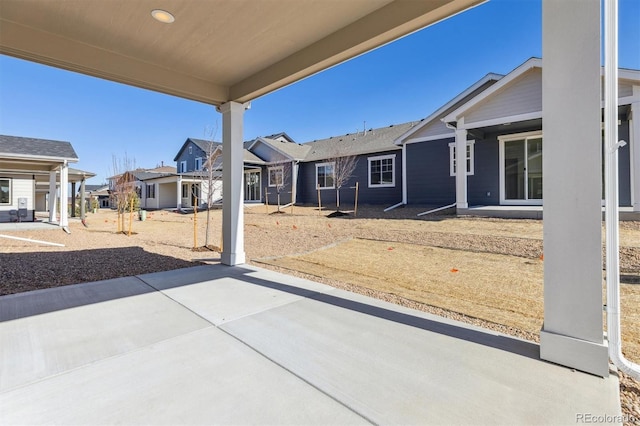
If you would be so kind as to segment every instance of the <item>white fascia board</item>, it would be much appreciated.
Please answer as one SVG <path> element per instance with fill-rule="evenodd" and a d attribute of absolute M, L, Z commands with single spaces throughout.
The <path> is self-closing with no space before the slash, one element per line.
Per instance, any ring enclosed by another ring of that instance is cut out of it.
<path fill-rule="evenodd" d="M 542 68 L 542 60 L 539 58 L 531 58 L 512 71 L 496 83 L 478 95 L 443 118 L 443 122 L 457 122 L 460 117 L 471 108 L 494 94 L 523 74 L 533 68 Z"/>
<path fill-rule="evenodd" d="M 442 113 L 468 95 L 489 81 L 494 80 L 498 81 L 504 77 L 504 75 L 493 73 L 489 73 L 472 85 L 460 93 L 455 97 L 426 118 L 419 124 L 413 127 L 395 140 L 393 144 L 400 145 L 403 143 L 410 143 L 408 142 L 414 139 L 404 140 L 422 128 L 436 120 Z"/>
<path fill-rule="evenodd" d="M 512 123 L 542 118 L 542 110 L 534 112 L 505 117 L 500 117 L 495 119 L 479 121 L 478 122 L 466 123 L 459 127 L 459 129 L 465 129 L 467 130 L 485 127 L 509 123 Z"/>
<path fill-rule="evenodd" d="M 58 157 L 42 156 L 36 155 L 22 154 L 4 153 L 0 152 L 0 159 L 24 160 L 27 161 L 38 161 L 59 163 L 70 162 L 78 162 L 79 158 L 63 157 Z"/>
<path fill-rule="evenodd" d="M 624 80 L 640 82 L 640 70 L 628 69 L 619 68 L 618 71 L 618 77 L 619 81 Z M 601 75 L 604 75 L 604 67 L 601 67 Z"/>
<path fill-rule="evenodd" d="M 453 138 L 455 137 L 455 132 L 450 132 L 450 133 L 435 135 L 430 136 L 426 137 L 417 138 L 409 139 L 404 142 L 405 144 L 409 144 L 423 142 Z"/>

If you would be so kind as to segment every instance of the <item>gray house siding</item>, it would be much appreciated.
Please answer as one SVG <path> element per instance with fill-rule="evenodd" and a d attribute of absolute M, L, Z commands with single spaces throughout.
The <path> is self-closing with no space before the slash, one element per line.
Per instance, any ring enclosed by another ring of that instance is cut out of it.
<path fill-rule="evenodd" d="M 449 163 L 449 143 L 454 142 L 454 137 L 441 140 L 416 143 L 406 145 L 407 169 L 407 200 L 409 204 L 440 205 L 447 205 L 455 202 L 455 177 L 450 176 Z"/>
<path fill-rule="evenodd" d="M 282 161 L 289 160 L 288 158 L 274 150 L 273 148 L 258 141 L 251 149 L 253 153 L 262 159 L 267 162 L 278 162 Z"/>
<path fill-rule="evenodd" d="M 277 187 L 273 186 L 269 187 L 269 169 L 277 166 L 262 166 L 262 178 L 261 187 L 263 199 L 267 200 L 269 205 L 277 205 L 278 201 L 278 196 Z M 291 189 L 292 179 L 291 172 L 289 172 L 289 176 L 285 178 L 286 181 L 284 186 L 280 193 L 280 204 L 285 205 L 291 202 L 291 196 L 292 198 Z M 288 164 L 289 169 L 291 168 L 290 161 Z M 265 195 L 265 188 L 267 193 Z"/>
<path fill-rule="evenodd" d="M 359 187 L 358 204 L 383 205 L 391 205 L 402 201 L 402 150 L 394 150 L 357 156 L 356 168 L 351 178 L 340 190 L 340 204 L 343 209 L 348 209 L 353 207 L 355 200 L 355 191 L 354 187 L 357 181 Z M 318 192 L 316 188 L 316 164 L 327 163 L 326 159 L 320 161 L 300 163 L 298 186 L 298 203 L 307 204 L 318 204 Z M 369 157 L 395 155 L 394 164 L 394 187 L 369 187 Z M 322 205 L 335 206 L 336 202 L 336 189 L 323 189 L 320 190 Z"/>
<path fill-rule="evenodd" d="M 534 112 L 541 111 L 542 107 L 542 71 L 538 68 L 533 68 L 516 79 L 508 89 L 498 92 L 489 98 L 481 102 L 465 114 L 465 123 L 471 123 Z"/>
<path fill-rule="evenodd" d="M 629 142 L 625 146 L 619 149 L 618 154 L 619 172 L 618 170 L 619 188 L 619 206 L 631 206 L 631 172 L 630 168 L 631 164 L 630 149 Z M 619 127 L 619 140 L 630 141 L 629 121 L 623 121 Z M 638 149 L 637 145 L 633 148 Z"/>
<path fill-rule="evenodd" d="M 203 158 L 204 163 L 206 155 L 202 149 L 192 142 L 191 141 L 180 154 L 177 160 L 176 166 L 178 173 L 181 173 L 180 165 L 182 161 L 186 161 L 186 168 L 185 172 L 193 172 L 195 169 L 195 162 L 197 157 Z M 193 153 L 189 154 L 190 147 L 192 152 Z"/>
<path fill-rule="evenodd" d="M 499 165 L 499 146 L 497 134 L 487 136 L 482 140 L 476 140 L 474 146 L 474 174 L 468 176 L 468 203 L 470 206 L 479 205 L 498 205 L 500 202 L 499 179 L 500 168 Z"/>

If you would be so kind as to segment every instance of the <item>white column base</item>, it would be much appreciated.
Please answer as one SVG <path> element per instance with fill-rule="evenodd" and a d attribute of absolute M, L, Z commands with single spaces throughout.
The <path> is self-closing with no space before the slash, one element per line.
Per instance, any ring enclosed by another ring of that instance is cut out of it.
<path fill-rule="evenodd" d="M 547 331 L 543 328 L 540 333 L 540 355 L 541 359 L 565 366 L 569 366 L 578 370 L 602 377 L 608 377 L 609 373 L 609 368 L 608 343 L 606 340 L 601 344 L 562 335 Z"/>
<path fill-rule="evenodd" d="M 225 265 L 232 266 L 240 265 L 246 263 L 246 258 L 244 252 L 240 253 L 231 253 L 222 251 L 221 256 L 221 263 Z"/>

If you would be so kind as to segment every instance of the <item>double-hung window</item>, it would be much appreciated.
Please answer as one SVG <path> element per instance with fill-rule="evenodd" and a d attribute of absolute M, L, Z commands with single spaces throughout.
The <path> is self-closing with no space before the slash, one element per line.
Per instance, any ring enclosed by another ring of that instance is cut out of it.
<path fill-rule="evenodd" d="M 466 142 L 466 175 L 474 175 L 474 149 L 475 141 L 471 140 Z M 450 176 L 456 176 L 457 162 L 456 143 L 454 142 L 449 144 L 450 158 Z"/>
<path fill-rule="evenodd" d="M 198 171 L 202 170 L 202 157 L 199 157 L 195 158 L 195 170 Z"/>
<path fill-rule="evenodd" d="M 181 161 L 179 164 L 179 168 L 178 172 L 181 173 L 186 173 L 187 169 L 187 162 L 185 161 Z"/>
<path fill-rule="evenodd" d="M 0 178 L 0 204 L 4 204 L 7 205 L 11 204 L 11 179 L 7 178 Z"/>
<path fill-rule="evenodd" d="M 155 184 L 147 184 L 146 189 L 146 197 L 149 198 L 156 198 L 155 195 Z"/>
<path fill-rule="evenodd" d="M 268 179 L 269 187 L 275 187 L 283 185 L 283 166 L 280 166 L 276 167 L 272 167 L 268 169 Z"/>
<path fill-rule="evenodd" d="M 378 156 L 368 158 L 369 180 L 369 187 L 395 187 L 395 172 L 394 168 L 395 164 L 395 154 L 390 155 Z"/>
<path fill-rule="evenodd" d="M 335 181 L 335 165 L 334 161 L 329 163 L 322 163 L 316 164 L 316 188 L 321 189 L 331 189 L 335 188 L 334 179 Z"/>

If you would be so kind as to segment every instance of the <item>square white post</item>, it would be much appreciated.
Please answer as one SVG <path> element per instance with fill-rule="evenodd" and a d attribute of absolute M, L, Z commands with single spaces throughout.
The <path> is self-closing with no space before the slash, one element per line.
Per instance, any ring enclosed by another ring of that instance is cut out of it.
<path fill-rule="evenodd" d="M 296 161 L 292 161 L 291 164 L 291 203 L 295 204 L 297 200 L 297 189 L 298 167 L 299 169 L 298 164 Z"/>
<path fill-rule="evenodd" d="M 57 191 L 57 174 L 56 170 L 50 170 L 49 193 L 49 222 L 52 223 L 57 221 L 56 209 Z"/>
<path fill-rule="evenodd" d="M 68 163 L 65 161 L 60 168 L 60 220 L 59 225 L 62 227 L 68 227 Z"/>
<path fill-rule="evenodd" d="M 455 131 L 455 155 L 456 173 L 455 177 L 456 187 L 456 209 L 468 209 L 467 194 L 467 172 L 466 161 L 467 139 L 467 130 L 460 129 Z"/>
<path fill-rule="evenodd" d="M 178 176 L 177 182 L 176 201 L 176 207 L 179 211 L 182 207 L 182 176 Z"/>
<path fill-rule="evenodd" d="M 604 377 L 608 375 L 608 349 L 604 339 L 603 327 L 602 272 L 601 152 L 602 146 L 601 123 L 600 30 L 600 0 L 543 0 L 543 123 L 544 145 L 543 167 L 544 177 L 544 324 L 541 333 L 541 357 L 546 360 Z"/>
<path fill-rule="evenodd" d="M 80 188 L 81 195 L 80 198 L 80 216 L 82 220 L 84 220 L 86 215 L 86 188 L 85 183 L 86 179 L 83 177 L 81 181 Z"/>
<path fill-rule="evenodd" d="M 243 116 L 246 105 L 236 102 L 229 102 L 220 106 L 218 110 L 222 113 L 223 147 L 223 233 L 223 251 L 221 255 L 221 260 L 223 264 L 232 266 L 245 263 L 244 240 L 243 183 L 244 178 L 243 145 Z"/>

